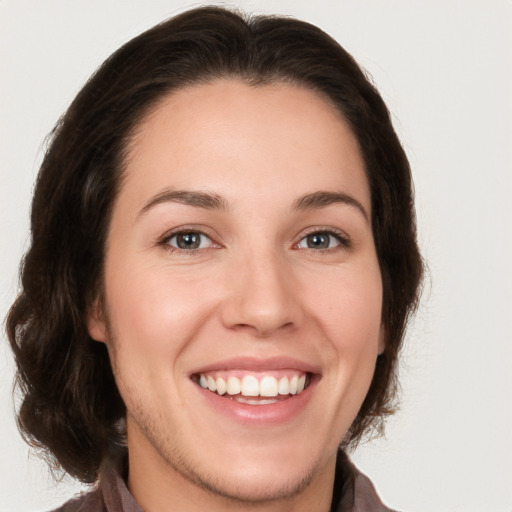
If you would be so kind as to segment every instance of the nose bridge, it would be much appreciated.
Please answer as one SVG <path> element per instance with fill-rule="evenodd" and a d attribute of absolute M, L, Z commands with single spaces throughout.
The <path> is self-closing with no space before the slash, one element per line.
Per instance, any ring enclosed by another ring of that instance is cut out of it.
<path fill-rule="evenodd" d="M 236 263 L 236 268 L 233 273 L 230 286 L 230 292 L 226 298 L 223 313 L 223 320 L 226 326 L 231 328 L 246 329 L 259 336 L 267 336 L 280 328 L 296 326 L 300 320 L 300 310 L 297 297 L 294 293 L 294 281 L 292 277 L 292 272 L 286 257 L 273 247 L 267 245 L 259 248 L 253 246 L 247 249 Z"/>

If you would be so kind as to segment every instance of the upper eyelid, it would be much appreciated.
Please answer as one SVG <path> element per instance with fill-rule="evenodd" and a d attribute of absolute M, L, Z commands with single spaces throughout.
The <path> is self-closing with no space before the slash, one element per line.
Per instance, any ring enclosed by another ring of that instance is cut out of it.
<path fill-rule="evenodd" d="M 165 235 L 157 239 L 156 245 L 162 248 L 166 251 L 174 253 L 191 255 L 214 249 L 219 249 L 223 247 L 223 245 L 219 243 L 209 234 L 203 229 L 196 229 L 198 228 L 191 229 L 186 227 L 184 228 L 179 228 L 168 231 Z M 209 241 L 208 246 L 206 247 L 189 248 L 185 249 L 172 245 L 170 241 L 181 234 L 185 234 L 187 233 L 195 233 L 207 237 Z"/>
<path fill-rule="evenodd" d="M 179 236 L 180 235 L 193 234 L 197 234 L 201 236 L 203 236 L 211 240 L 213 239 L 207 234 L 203 232 L 199 231 L 194 231 L 184 230 L 186 231 L 181 231 L 175 232 L 164 238 L 167 240 L 167 241 L 174 238 Z"/>
<path fill-rule="evenodd" d="M 173 237 L 183 233 L 197 233 L 208 237 L 214 244 L 223 245 L 219 240 L 221 238 L 215 231 L 204 226 L 185 225 L 168 230 L 165 234 L 159 237 L 157 243 L 160 244 L 165 244 Z M 330 226 L 316 225 L 318 226 L 311 226 L 304 229 L 297 235 L 290 240 L 293 247 L 304 238 L 312 234 L 319 233 L 326 233 L 337 236 L 348 244 L 352 243 L 351 237 L 344 230 Z"/>
<path fill-rule="evenodd" d="M 185 231 L 183 232 L 179 232 L 172 234 L 164 240 L 164 245 L 169 249 L 180 251 L 184 251 L 188 253 L 193 253 L 199 251 L 203 251 L 203 250 L 211 248 L 211 245 L 215 245 L 219 247 L 212 239 L 211 237 L 203 233 L 196 231 Z M 178 247 L 171 243 L 171 240 L 176 239 L 181 235 L 185 235 L 189 233 L 193 233 L 198 235 L 201 237 L 206 237 L 208 240 L 207 247 L 198 247 L 186 248 Z"/>
<path fill-rule="evenodd" d="M 320 234 L 325 233 L 329 235 L 335 236 L 338 240 L 341 248 L 346 249 L 350 249 L 354 246 L 351 237 L 343 230 L 330 226 L 313 226 L 304 231 L 299 236 L 297 241 L 292 243 L 294 248 L 305 238 L 310 235 L 318 233 Z M 317 249 L 301 248 L 300 250 L 312 251 L 320 253 L 328 252 L 337 249 L 337 246 L 332 248 L 321 249 Z"/>
<path fill-rule="evenodd" d="M 182 227 L 170 229 L 163 235 L 158 238 L 158 243 L 165 243 L 169 240 L 175 236 L 185 233 L 197 233 L 203 235 L 207 237 L 215 243 L 216 236 L 209 230 L 203 227 L 187 226 L 182 226 Z"/>
<path fill-rule="evenodd" d="M 305 237 L 312 234 L 319 233 L 326 233 L 336 235 L 343 239 L 350 240 L 350 237 L 344 230 L 330 226 L 312 226 L 305 229 L 299 236 L 299 240 L 301 240 Z"/>

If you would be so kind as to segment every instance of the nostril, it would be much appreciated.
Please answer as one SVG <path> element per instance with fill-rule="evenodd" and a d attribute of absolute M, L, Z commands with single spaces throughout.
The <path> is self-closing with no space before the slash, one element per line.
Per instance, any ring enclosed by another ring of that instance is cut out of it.
<path fill-rule="evenodd" d="M 284 331 L 289 331 L 295 329 L 296 323 L 292 321 L 288 321 L 282 322 L 280 319 L 262 316 L 254 319 L 252 323 L 238 323 L 226 326 L 231 330 L 237 332 L 250 334 L 252 336 L 263 339 L 272 336 L 277 332 L 281 333 Z"/>

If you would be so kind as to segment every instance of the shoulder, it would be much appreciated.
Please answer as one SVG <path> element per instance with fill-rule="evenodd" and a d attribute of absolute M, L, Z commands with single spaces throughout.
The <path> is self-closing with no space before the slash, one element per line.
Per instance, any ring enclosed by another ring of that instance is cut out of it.
<path fill-rule="evenodd" d="M 98 490 L 94 490 L 68 501 L 58 508 L 53 510 L 52 512 L 107 512 Z"/>
<path fill-rule="evenodd" d="M 123 478 L 122 461 L 115 459 L 107 459 L 100 469 L 100 476 L 95 488 L 89 492 L 73 499 L 51 512 L 143 512 L 132 496 Z"/>
<path fill-rule="evenodd" d="M 388 508 L 380 499 L 373 484 L 369 478 L 357 469 L 344 451 L 340 450 L 337 458 L 334 490 L 332 508 L 332 512 L 397 512 L 392 509 Z"/>

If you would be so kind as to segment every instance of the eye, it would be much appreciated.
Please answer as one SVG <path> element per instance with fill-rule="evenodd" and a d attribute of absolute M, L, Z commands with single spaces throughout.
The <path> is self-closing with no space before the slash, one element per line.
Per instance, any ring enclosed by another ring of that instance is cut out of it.
<path fill-rule="evenodd" d="M 300 249 L 331 249 L 342 245 L 344 246 L 348 246 L 348 241 L 341 237 L 340 235 L 326 231 L 319 231 L 317 232 L 311 233 L 300 240 L 297 246 Z"/>
<path fill-rule="evenodd" d="M 212 240 L 208 236 L 203 233 L 191 231 L 189 232 L 187 231 L 178 233 L 171 236 L 166 240 L 166 244 L 178 249 L 182 250 L 186 250 L 203 249 L 208 247 L 212 244 Z"/>

